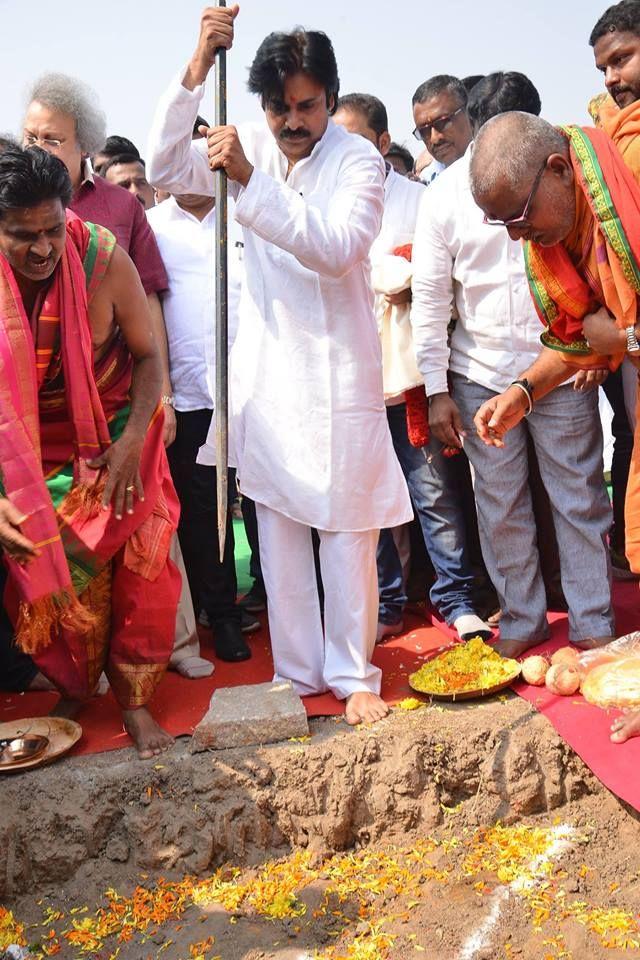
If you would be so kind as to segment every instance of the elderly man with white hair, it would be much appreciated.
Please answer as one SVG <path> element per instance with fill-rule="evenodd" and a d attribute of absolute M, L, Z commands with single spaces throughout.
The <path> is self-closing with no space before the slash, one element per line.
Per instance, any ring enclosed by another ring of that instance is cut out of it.
<path fill-rule="evenodd" d="M 23 146 L 40 146 L 59 158 L 66 166 L 72 182 L 73 196 L 70 209 L 82 219 L 111 229 L 120 245 L 130 256 L 136 266 L 146 293 L 163 362 L 163 403 L 165 407 L 165 443 L 170 443 L 175 435 L 175 419 L 172 406 L 172 392 L 168 366 L 166 333 L 159 296 L 169 285 L 155 238 L 140 203 L 128 192 L 93 174 L 89 158 L 103 147 L 106 139 L 106 122 L 104 114 L 96 107 L 97 97 L 83 82 L 61 73 L 48 73 L 39 78 L 32 87 L 23 124 Z"/>

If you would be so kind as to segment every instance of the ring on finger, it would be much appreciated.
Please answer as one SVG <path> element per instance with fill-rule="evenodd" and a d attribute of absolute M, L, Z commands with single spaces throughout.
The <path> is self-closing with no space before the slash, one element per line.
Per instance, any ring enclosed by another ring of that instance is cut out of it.
<path fill-rule="evenodd" d="M 135 490 L 135 485 L 129 485 L 126 487 L 126 491 L 130 493 L 134 492 Z"/>

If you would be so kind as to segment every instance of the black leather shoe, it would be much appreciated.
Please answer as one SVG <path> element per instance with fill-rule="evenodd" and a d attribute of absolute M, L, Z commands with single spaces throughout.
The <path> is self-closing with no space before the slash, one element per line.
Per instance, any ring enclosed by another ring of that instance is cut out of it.
<path fill-rule="evenodd" d="M 243 633 L 246 634 L 257 632 L 261 628 L 261 624 L 258 618 L 252 613 L 241 607 L 240 627 Z"/>
<path fill-rule="evenodd" d="M 216 655 L 219 659 L 229 662 L 239 662 L 251 658 L 251 651 L 244 638 L 239 621 L 223 621 L 215 624 L 213 631 L 214 647 Z"/>
<path fill-rule="evenodd" d="M 250 589 L 238 602 L 240 606 L 245 610 L 251 613 L 258 613 L 266 610 L 266 595 L 255 582 Z"/>

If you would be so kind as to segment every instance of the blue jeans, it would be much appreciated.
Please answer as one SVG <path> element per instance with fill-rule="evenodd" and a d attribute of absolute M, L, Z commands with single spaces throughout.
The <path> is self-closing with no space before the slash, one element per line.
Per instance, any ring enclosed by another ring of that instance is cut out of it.
<path fill-rule="evenodd" d="M 445 458 L 442 453 L 442 443 L 433 438 L 426 448 L 415 448 L 410 444 L 407 431 L 405 403 L 387 407 L 387 416 L 395 451 L 407 482 L 416 514 L 421 526 L 426 546 L 437 577 L 428 598 L 449 625 L 460 616 L 475 612 L 472 598 L 473 575 L 467 551 L 465 519 L 460 494 L 460 470 L 458 458 Z M 401 618 L 406 599 L 403 586 L 401 566 L 391 531 L 382 530 L 378 550 L 378 575 L 380 602 L 379 621 L 385 623 L 395 623 Z"/>
<path fill-rule="evenodd" d="M 475 472 L 475 490 L 483 555 L 503 608 L 500 624 L 501 638 L 512 640 L 543 640 L 548 634 L 545 591 L 540 571 L 536 528 L 528 479 L 527 435 L 531 435 L 535 448 L 541 477 L 548 494 L 558 544 L 562 586 L 569 610 L 569 640 L 615 635 L 615 627 L 611 599 L 611 573 L 607 543 L 611 511 L 603 480 L 602 443 L 597 391 L 576 392 L 571 385 L 560 386 L 536 403 L 532 414 L 508 432 L 503 449 L 486 446 L 478 437 L 472 420 L 481 404 L 496 394 L 458 374 L 452 374 L 453 394 L 466 432 L 465 447 Z"/>

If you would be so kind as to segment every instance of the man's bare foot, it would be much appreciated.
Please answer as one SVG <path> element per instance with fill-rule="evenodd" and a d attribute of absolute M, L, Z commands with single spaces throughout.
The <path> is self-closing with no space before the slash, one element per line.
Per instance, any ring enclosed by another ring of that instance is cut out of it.
<path fill-rule="evenodd" d="M 632 737 L 636 736 L 640 736 L 640 711 L 635 711 L 624 716 L 618 718 L 611 724 L 611 740 L 615 743 L 623 743 Z"/>
<path fill-rule="evenodd" d="M 389 708 L 382 698 L 375 694 L 366 691 L 362 691 L 353 694 L 348 697 L 346 701 L 346 721 L 351 725 L 356 725 L 361 722 L 372 723 L 382 719 L 389 713 Z"/>
<path fill-rule="evenodd" d="M 69 719 L 74 719 L 83 706 L 83 701 L 75 699 L 68 698 L 61 696 L 59 700 L 50 712 L 50 716 L 59 717 Z"/>
<path fill-rule="evenodd" d="M 494 650 L 499 653 L 502 657 L 511 658 L 517 658 L 531 648 L 538 646 L 544 641 L 539 639 L 518 641 L 517 640 L 498 640 L 493 646 Z"/>
<path fill-rule="evenodd" d="M 56 690 L 55 685 L 45 677 L 42 673 L 38 671 L 30 683 L 27 688 L 29 692 L 40 691 L 47 691 L 51 692 Z"/>
<path fill-rule="evenodd" d="M 173 745 L 175 739 L 162 729 L 149 712 L 145 706 L 134 710 L 122 710 L 124 727 L 134 741 L 140 759 L 148 759 L 158 755 L 167 750 Z"/>
<path fill-rule="evenodd" d="M 612 636 L 605 637 L 588 638 L 578 641 L 573 641 L 572 645 L 582 650 L 591 650 L 600 648 L 605 646 L 612 642 L 616 638 Z"/>

